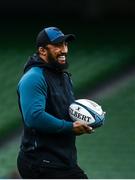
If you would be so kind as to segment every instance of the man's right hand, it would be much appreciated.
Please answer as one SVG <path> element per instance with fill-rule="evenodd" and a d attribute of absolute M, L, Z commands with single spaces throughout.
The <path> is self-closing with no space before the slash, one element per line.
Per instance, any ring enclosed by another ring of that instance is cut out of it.
<path fill-rule="evenodd" d="M 73 124 L 73 132 L 77 135 L 86 134 L 84 133 L 89 133 L 89 134 L 94 132 L 93 128 L 87 125 L 87 123 L 83 121 L 77 120 L 79 121 L 75 121 Z"/>

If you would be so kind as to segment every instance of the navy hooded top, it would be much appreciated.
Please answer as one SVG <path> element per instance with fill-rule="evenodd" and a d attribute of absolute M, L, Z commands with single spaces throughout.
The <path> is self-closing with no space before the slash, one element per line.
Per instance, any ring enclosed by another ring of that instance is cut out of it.
<path fill-rule="evenodd" d="M 28 61 L 25 66 L 23 75 L 21 79 L 18 84 L 18 100 L 20 109 L 22 116 L 24 127 L 24 131 L 21 144 L 21 152 L 22 152 L 33 157 L 35 161 L 39 161 L 47 166 L 56 167 L 73 168 L 77 163 L 77 159 L 75 143 L 75 135 L 73 132 L 73 123 L 69 116 L 68 107 L 75 100 L 72 89 L 72 84 L 70 76 L 67 72 L 61 71 L 58 70 L 46 63 L 35 53 Z"/>

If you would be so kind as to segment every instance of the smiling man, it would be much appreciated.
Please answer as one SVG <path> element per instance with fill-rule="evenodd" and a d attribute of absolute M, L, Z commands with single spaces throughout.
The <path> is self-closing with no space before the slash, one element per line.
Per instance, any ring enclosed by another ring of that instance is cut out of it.
<path fill-rule="evenodd" d="M 68 50 L 68 43 L 74 40 L 75 36 L 72 34 L 64 35 L 57 27 L 48 27 L 39 32 L 36 40 L 37 52 L 33 56 L 29 58 L 25 66 L 23 75 L 18 84 L 18 99 L 20 111 L 22 115 L 24 130 L 17 162 L 19 172 L 22 178 L 29 179 L 56 179 L 87 179 L 87 176 L 77 163 L 77 155 L 75 143 L 76 136 L 87 133 L 91 133 L 93 130 L 84 122 L 80 121 L 72 122 L 69 116 L 69 106 L 75 99 L 72 89 L 72 85 L 69 73 L 65 71 L 68 67 L 68 62 L 67 58 Z"/>

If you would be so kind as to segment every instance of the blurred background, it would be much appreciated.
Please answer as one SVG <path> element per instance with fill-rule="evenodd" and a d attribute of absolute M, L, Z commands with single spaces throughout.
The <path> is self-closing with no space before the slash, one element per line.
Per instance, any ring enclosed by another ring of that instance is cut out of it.
<path fill-rule="evenodd" d="M 135 2 L 131 0 L 86 0 L 74 1 L 68 0 L 64 1 L 60 0 L 55 1 L 51 0 L 19 1 L 15 0 L 10 1 L 6 0 L 1 0 L 0 5 L 0 83 L 0 174 L 0 178 L 19 178 L 16 166 L 16 159 L 20 143 L 20 137 L 22 133 L 22 126 L 21 117 L 18 109 L 16 88 L 23 71 L 23 67 L 28 57 L 36 51 L 35 44 L 35 40 L 38 33 L 42 28 L 49 26 L 57 26 L 65 33 L 74 33 L 76 36 L 76 41 L 69 45 L 69 54 L 68 58 L 70 63 L 69 69 L 72 74 L 74 85 L 74 90 L 77 98 L 88 98 L 102 105 L 102 108 L 107 112 L 105 125 L 97 130 L 93 135 L 84 135 L 77 138 L 78 158 L 79 164 L 87 173 L 90 178 L 94 179 L 98 178 L 103 179 L 135 179 L 135 137 L 134 133 L 135 119 L 135 45 Z"/>

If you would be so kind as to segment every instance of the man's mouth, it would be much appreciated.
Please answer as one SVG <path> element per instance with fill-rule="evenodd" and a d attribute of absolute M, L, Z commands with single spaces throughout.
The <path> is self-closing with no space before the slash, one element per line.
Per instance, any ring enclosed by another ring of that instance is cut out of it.
<path fill-rule="evenodd" d="M 64 55 L 60 55 L 62 56 L 58 56 L 58 62 L 61 64 L 65 64 L 66 60 L 66 56 Z"/>

